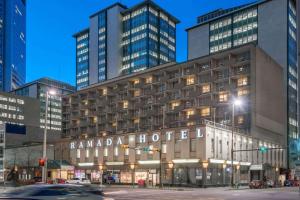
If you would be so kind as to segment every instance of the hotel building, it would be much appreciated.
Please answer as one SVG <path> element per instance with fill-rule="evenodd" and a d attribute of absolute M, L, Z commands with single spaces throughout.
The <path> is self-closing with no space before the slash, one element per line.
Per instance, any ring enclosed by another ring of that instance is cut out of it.
<path fill-rule="evenodd" d="M 299 45 L 297 34 L 299 34 L 297 27 L 297 23 L 299 24 L 299 18 L 297 10 L 297 5 L 299 8 L 299 3 L 295 0 L 261 0 L 253 3 L 227 9 L 219 9 L 198 17 L 198 24 L 188 29 L 188 59 L 191 59 L 219 52 L 245 44 L 254 42 L 277 62 L 283 69 L 284 77 L 283 81 L 285 86 L 284 94 L 286 103 L 285 112 L 287 117 L 285 119 L 285 129 L 288 133 L 286 137 L 288 142 L 288 164 L 289 168 L 294 168 L 298 165 L 300 173 L 300 145 L 299 122 L 299 108 L 298 103 L 299 99 L 298 84 L 299 51 L 297 54 L 297 45 Z"/>
<path fill-rule="evenodd" d="M 116 139 L 117 144 L 128 144 L 130 137 L 138 138 L 144 134 L 143 141 L 154 140 L 153 148 L 158 145 L 159 137 L 173 131 L 172 144 L 167 144 L 166 139 L 162 138 L 159 148 L 165 149 L 169 158 L 161 162 L 170 162 L 176 160 L 198 160 L 193 164 L 215 159 L 228 160 L 226 153 L 218 156 L 219 150 L 213 150 L 211 142 L 215 146 L 221 145 L 224 149 L 230 145 L 225 138 L 212 141 L 208 135 L 203 136 L 197 129 L 208 126 L 206 120 L 214 121 L 221 124 L 232 124 L 232 100 L 236 98 L 241 99 L 243 103 L 242 107 L 237 107 L 234 116 L 235 127 L 248 141 L 251 137 L 258 145 L 266 142 L 267 146 L 276 146 L 285 147 L 284 116 L 283 116 L 285 104 L 283 96 L 284 91 L 283 80 L 283 68 L 278 64 L 260 48 L 253 43 L 236 48 L 177 64 L 169 63 L 129 75 L 123 76 L 94 85 L 63 98 L 63 136 L 71 138 L 76 143 L 71 143 L 71 160 L 78 170 L 83 170 L 89 164 L 88 172 L 97 169 L 97 165 L 103 165 L 107 171 L 120 170 L 117 163 L 127 166 L 131 164 L 146 163 L 157 159 L 157 154 L 149 155 L 143 154 L 139 151 L 128 153 L 124 152 L 113 144 L 114 140 L 101 141 L 101 148 L 95 152 L 91 150 L 87 151 L 85 142 L 97 138 L 117 138 L 122 136 L 122 140 Z M 174 167 L 174 171 L 189 172 L 190 176 L 201 177 L 189 170 L 189 166 L 184 163 Z M 236 158 L 238 162 L 243 161 L 253 164 L 267 164 L 265 160 L 258 159 L 254 162 L 249 156 L 247 159 Z M 158 176 L 157 166 L 148 171 L 148 175 Z M 283 155 L 279 165 L 270 164 L 274 167 L 285 167 Z M 196 135 L 206 141 L 201 144 Z M 142 146 L 137 141 L 132 148 Z M 133 158 L 126 158 L 126 154 L 134 154 Z M 205 151 L 215 153 L 203 155 Z M 236 144 L 234 149 L 242 149 Z M 93 145 L 98 145 L 94 140 Z M 187 139 L 184 143 L 181 139 Z M 90 148 L 91 142 L 87 142 Z M 147 143 L 149 147 L 153 143 Z"/>
<path fill-rule="evenodd" d="M 75 34 L 74 37 L 76 40 L 76 84 L 78 90 L 94 84 L 122 75 L 136 72 L 176 60 L 176 25 L 179 21 L 156 4 L 149 0 L 147 0 L 130 8 L 118 3 L 114 4 L 90 16 L 90 27 Z"/>
<path fill-rule="evenodd" d="M 72 86 L 66 83 L 48 78 L 42 78 L 28 83 L 11 92 L 17 95 L 31 97 L 37 99 L 40 103 L 40 111 L 39 109 L 40 117 L 40 127 L 43 128 L 45 127 L 46 93 L 50 91 L 50 90 L 54 90 L 56 94 L 54 95 L 49 95 L 49 99 L 48 118 L 47 127 L 49 130 L 59 134 L 61 133 L 62 112 L 61 109 L 62 105 L 61 100 L 62 96 L 75 92 L 75 87 Z"/>

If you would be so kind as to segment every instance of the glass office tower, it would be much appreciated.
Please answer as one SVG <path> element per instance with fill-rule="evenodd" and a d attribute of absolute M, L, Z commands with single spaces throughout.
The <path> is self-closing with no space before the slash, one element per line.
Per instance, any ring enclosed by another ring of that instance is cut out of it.
<path fill-rule="evenodd" d="M 79 32 L 75 34 L 77 53 L 76 57 L 77 73 L 76 81 L 78 90 L 97 83 L 122 75 L 136 72 L 162 64 L 176 60 L 176 53 L 175 49 L 176 43 L 176 25 L 179 21 L 178 20 L 156 4 L 149 0 L 147 0 L 130 8 L 118 3 L 105 8 L 90 16 L 90 25 L 88 29 Z"/>
<path fill-rule="evenodd" d="M 122 46 L 123 52 L 122 69 L 121 67 L 122 74 L 129 74 L 133 72 L 136 72 L 175 60 L 176 53 L 175 49 L 176 27 L 177 20 L 171 16 L 166 14 L 166 12 L 152 4 L 142 4 L 132 9 L 129 9 L 123 12 L 123 25 Z"/>
<path fill-rule="evenodd" d="M 26 75 L 26 0 L 0 0 L 0 91 L 9 91 L 15 89 L 25 83 Z"/>

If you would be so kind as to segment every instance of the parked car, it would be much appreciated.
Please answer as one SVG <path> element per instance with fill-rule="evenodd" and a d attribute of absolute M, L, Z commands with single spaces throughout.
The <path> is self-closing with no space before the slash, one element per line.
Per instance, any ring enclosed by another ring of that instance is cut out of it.
<path fill-rule="evenodd" d="M 78 200 L 78 198 L 80 198 L 92 200 L 104 200 L 103 196 L 103 192 L 99 188 L 83 185 L 74 185 L 70 184 L 58 185 L 60 184 L 52 185 L 48 185 L 42 184 L 44 185 L 34 185 L 22 187 L 8 192 L 6 193 L 1 193 L 0 195 L 0 199 L 33 199 L 46 200 L 61 199 Z"/>
<path fill-rule="evenodd" d="M 268 187 L 272 187 L 270 188 L 275 187 L 275 182 L 274 181 L 269 179 L 269 180 L 266 181 L 266 186 Z"/>
<path fill-rule="evenodd" d="M 290 180 L 285 180 L 284 182 L 284 186 L 288 187 L 292 187 L 293 185 L 292 181 Z"/>
<path fill-rule="evenodd" d="M 263 181 L 259 180 L 252 180 L 249 184 L 249 188 L 252 189 L 260 189 L 264 187 L 264 185 Z"/>
<path fill-rule="evenodd" d="M 75 178 L 68 180 L 64 183 L 75 184 L 91 184 L 91 181 L 89 179 L 83 178 Z"/>
<path fill-rule="evenodd" d="M 33 177 L 33 180 L 36 182 L 42 182 L 42 177 Z"/>

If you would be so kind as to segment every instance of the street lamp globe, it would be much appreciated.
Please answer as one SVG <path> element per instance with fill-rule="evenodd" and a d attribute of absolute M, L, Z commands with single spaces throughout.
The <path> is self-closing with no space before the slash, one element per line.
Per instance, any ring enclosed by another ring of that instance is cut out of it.
<path fill-rule="evenodd" d="M 241 99 L 235 99 L 233 103 L 235 106 L 241 106 L 243 103 Z"/>

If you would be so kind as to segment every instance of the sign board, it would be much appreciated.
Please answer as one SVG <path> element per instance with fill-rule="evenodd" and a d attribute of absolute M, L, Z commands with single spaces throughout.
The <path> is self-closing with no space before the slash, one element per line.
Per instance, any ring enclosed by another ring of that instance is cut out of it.
<path fill-rule="evenodd" d="M 5 128 L 5 124 L 0 124 L 0 182 L 4 182 L 5 178 L 5 172 L 4 174 L 5 168 L 5 162 L 4 164 L 5 158 L 5 131 L 6 133 Z"/>
<path fill-rule="evenodd" d="M 263 170 L 263 165 L 251 165 L 250 168 L 250 170 L 254 170 L 252 171 L 259 170 Z"/>

